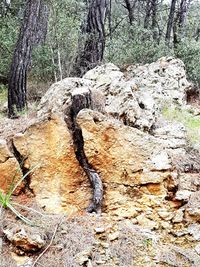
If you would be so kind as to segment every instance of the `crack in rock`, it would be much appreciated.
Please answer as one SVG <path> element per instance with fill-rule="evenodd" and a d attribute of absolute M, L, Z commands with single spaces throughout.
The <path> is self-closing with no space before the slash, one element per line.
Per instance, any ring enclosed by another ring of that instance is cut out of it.
<path fill-rule="evenodd" d="M 83 88 L 81 89 L 76 89 L 71 95 L 71 104 L 70 108 L 66 111 L 65 121 L 72 135 L 74 147 L 74 151 L 77 159 L 80 165 L 83 169 L 90 181 L 91 185 L 93 189 L 93 196 L 92 201 L 87 210 L 89 212 L 93 212 L 100 213 L 103 199 L 103 186 L 100 175 L 96 171 L 93 167 L 88 161 L 87 157 L 84 150 L 84 141 L 81 128 L 80 127 L 76 120 L 76 118 L 80 110 L 87 108 L 93 109 L 93 106 L 91 92 L 88 88 Z"/>

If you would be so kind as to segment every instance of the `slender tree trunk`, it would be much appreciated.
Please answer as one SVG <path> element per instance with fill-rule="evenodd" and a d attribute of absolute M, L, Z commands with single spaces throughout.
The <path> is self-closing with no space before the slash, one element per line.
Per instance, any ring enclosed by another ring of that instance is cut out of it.
<path fill-rule="evenodd" d="M 172 0 L 171 3 L 170 11 L 168 19 L 167 28 L 165 39 L 167 44 L 171 43 L 170 42 L 172 29 L 173 29 L 174 17 L 175 13 L 175 9 L 177 1 L 178 0 Z"/>
<path fill-rule="evenodd" d="M 185 27 L 186 22 L 187 14 L 189 10 L 191 0 L 181 0 L 181 2 L 178 10 L 177 15 L 174 21 L 173 33 L 174 37 L 174 47 L 177 48 L 178 44 L 181 42 L 183 37 L 184 37 Z"/>
<path fill-rule="evenodd" d="M 128 10 L 128 13 L 130 25 L 132 25 L 134 20 L 134 11 L 137 0 L 134 0 L 132 4 L 130 0 L 124 0 L 126 9 Z"/>
<path fill-rule="evenodd" d="M 12 118 L 16 117 L 16 111 L 22 111 L 26 107 L 27 103 L 26 94 L 27 74 L 30 64 L 33 46 L 42 42 L 45 38 L 47 30 L 48 13 L 48 9 L 44 1 L 45 0 L 28 0 L 26 4 L 23 21 L 14 53 L 11 66 L 9 78 L 8 93 L 8 115 Z"/>
<path fill-rule="evenodd" d="M 149 26 L 149 23 L 151 15 L 152 7 L 152 0 L 148 0 L 146 4 L 146 12 L 144 22 L 144 27 L 146 30 Z"/>
<path fill-rule="evenodd" d="M 75 75 L 81 76 L 90 69 L 94 68 L 96 66 L 102 62 L 105 46 L 105 23 L 106 15 L 108 8 L 108 0 L 89 0 L 89 7 L 88 11 L 87 18 L 82 25 L 81 41 L 78 54 L 75 65 Z"/>
<path fill-rule="evenodd" d="M 158 0 L 153 0 L 152 3 L 152 26 L 153 38 L 155 41 L 159 41 L 158 38 L 158 30 L 157 23 L 158 25 L 157 18 L 157 12 L 158 4 Z"/>
<path fill-rule="evenodd" d="M 195 33 L 194 37 L 196 41 L 198 41 L 200 36 L 200 27 L 199 25 Z"/>

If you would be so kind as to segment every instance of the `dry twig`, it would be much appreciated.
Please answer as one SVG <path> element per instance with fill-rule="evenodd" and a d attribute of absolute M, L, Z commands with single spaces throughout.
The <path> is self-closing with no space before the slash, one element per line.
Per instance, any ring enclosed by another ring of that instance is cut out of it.
<path fill-rule="evenodd" d="M 32 266 L 33 267 L 35 267 L 39 260 L 46 252 L 51 246 L 55 237 L 57 231 L 60 224 L 59 222 L 56 226 L 53 234 L 49 244 L 45 249 L 37 258 L 34 262 Z"/>

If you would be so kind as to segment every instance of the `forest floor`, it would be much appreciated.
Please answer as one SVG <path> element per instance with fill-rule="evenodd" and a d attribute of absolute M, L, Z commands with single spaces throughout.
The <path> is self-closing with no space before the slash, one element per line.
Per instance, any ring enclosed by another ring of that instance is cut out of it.
<path fill-rule="evenodd" d="M 99 266 L 104 267 L 134 267 L 152 267 L 156 266 L 160 267 L 169 266 L 197 266 L 191 264 L 192 253 L 190 256 L 189 249 L 192 243 L 189 236 L 186 238 L 182 236 L 174 238 L 174 235 L 167 230 L 151 230 L 145 229 L 135 224 L 133 220 L 127 219 L 121 220 L 111 217 L 105 213 L 101 215 L 83 213 L 76 217 L 64 215 L 47 214 L 37 207 L 33 199 L 29 198 L 28 203 L 26 196 L 21 196 L 18 200 L 22 205 L 25 201 L 26 206 L 39 210 L 45 215 L 42 217 L 29 212 L 23 212 L 24 215 L 39 225 L 34 227 L 34 231 L 44 237 L 46 241 L 46 247 L 34 253 L 28 253 L 10 243 L 3 234 L 1 236 L 2 240 L 1 267 L 6 267 L 27 266 L 31 267 L 36 266 L 53 267 L 57 266 L 62 267 L 76 267 L 80 266 L 95 267 Z M 6 210 L 1 217 L 1 226 L 4 230 L 18 228 L 18 232 L 22 228 L 28 231 L 29 227 L 16 218 L 13 214 Z M 185 252 L 183 249 L 177 253 L 180 244 L 185 246 Z M 184 253 L 188 254 L 186 257 Z"/>

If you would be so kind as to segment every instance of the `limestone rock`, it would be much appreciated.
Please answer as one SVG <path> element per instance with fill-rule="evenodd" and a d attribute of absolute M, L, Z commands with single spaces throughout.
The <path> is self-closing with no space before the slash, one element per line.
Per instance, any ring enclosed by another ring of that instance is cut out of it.
<path fill-rule="evenodd" d="M 193 193 L 192 193 L 186 206 L 186 210 L 189 215 L 193 217 L 195 217 L 195 219 L 199 221 L 200 219 L 200 191 L 198 191 Z"/>
<path fill-rule="evenodd" d="M 78 115 L 77 120 L 82 130 L 85 144 L 84 147 L 86 155 L 92 165 L 100 172 L 103 179 L 107 183 L 114 183 L 132 185 L 154 183 L 159 183 L 161 182 L 170 175 L 169 170 L 171 166 L 169 157 L 165 154 L 163 154 L 163 148 L 157 144 L 155 139 L 139 130 L 131 127 L 124 126 L 116 121 L 110 120 L 99 113 L 88 110 L 83 110 Z M 158 162 L 158 155 L 163 155 L 165 159 L 162 164 Z"/>
<path fill-rule="evenodd" d="M 24 134 L 16 135 L 14 138 L 14 144 L 18 152 L 25 158 L 24 165 L 28 170 L 36 166 L 37 166 L 31 174 L 31 181 L 30 186 L 33 190 L 36 196 L 36 200 L 41 206 L 45 207 L 48 211 L 56 213 L 63 211 L 70 211 L 74 212 L 80 210 L 78 209 L 84 210 L 87 206 L 89 200 L 90 190 L 89 182 L 83 173 L 75 157 L 72 139 L 66 124 L 63 119 L 56 116 L 53 117 L 49 120 L 39 122 L 28 128 Z"/>
<path fill-rule="evenodd" d="M 164 105 L 177 104 L 181 105 L 185 104 L 185 90 L 192 85 L 187 80 L 184 65 L 181 60 L 170 58 L 161 58 L 156 62 L 142 66 L 130 66 L 127 70 L 125 74 L 121 72 L 119 68 L 113 64 L 109 63 L 95 68 L 87 72 L 83 78 L 67 78 L 59 82 L 52 85 L 41 101 L 38 111 L 39 117 L 49 116 L 50 113 L 59 112 L 63 110 L 63 106 L 68 106 L 70 102 L 70 92 L 76 88 L 87 88 L 92 91 L 102 92 L 106 99 L 106 104 L 105 111 L 109 114 L 121 120 L 127 125 L 134 126 L 148 132 L 153 127 L 157 120 Z M 94 95 L 94 99 L 99 98 Z"/>
<path fill-rule="evenodd" d="M 146 217 L 144 214 L 142 214 L 138 216 L 137 217 L 138 224 L 145 228 L 152 230 L 153 229 L 158 229 L 158 225 L 159 226 L 157 222 L 154 221 L 147 218 Z"/>
<path fill-rule="evenodd" d="M 89 260 L 90 255 L 91 257 L 91 249 L 88 249 L 79 253 L 75 256 L 76 260 L 76 261 L 79 265 L 83 265 L 87 263 Z"/>
<path fill-rule="evenodd" d="M 104 183 L 107 188 L 105 196 L 105 205 L 108 211 L 112 211 L 112 206 L 118 202 L 118 207 L 126 210 L 126 216 L 136 216 L 133 204 L 135 200 L 126 195 L 122 195 L 116 185 L 134 186 L 144 184 L 154 184 L 161 183 L 170 176 L 170 159 L 153 137 L 150 136 L 137 129 L 125 126 L 118 122 L 108 118 L 97 112 L 89 110 L 83 110 L 78 115 L 77 119 L 83 133 L 85 153 L 89 161 L 94 167 L 100 175 Z M 85 175 L 79 165 L 75 157 L 71 135 L 63 119 L 53 115 L 50 120 L 42 121 L 31 126 L 22 134 L 15 136 L 14 140 L 14 144 L 18 152 L 25 158 L 24 166 L 28 169 L 37 166 L 31 174 L 31 181 L 30 186 L 34 192 L 38 203 L 49 211 L 58 212 L 64 211 L 69 212 L 83 211 L 88 205 L 91 195 L 91 191 L 89 183 Z M 159 155 L 161 155 L 161 161 L 159 164 Z M 129 192 L 129 194 L 135 194 L 132 188 L 133 193 Z"/>
<path fill-rule="evenodd" d="M 53 113 L 57 113 L 61 115 L 62 115 L 64 106 L 66 107 L 70 102 L 70 96 L 73 89 L 78 88 L 90 88 L 93 84 L 93 82 L 89 80 L 78 78 L 67 78 L 60 81 L 58 82 L 53 84 L 42 98 L 39 105 L 38 110 L 38 116 L 41 118 L 48 118 Z"/>
<path fill-rule="evenodd" d="M 193 240 L 200 241 L 200 225 L 195 223 L 189 225 L 187 230 L 190 235 L 193 235 L 191 236 L 195 239 Z"/>
<path fill-rule="evenodd" d="M 95 87 L 99 90 L 103 91 L 106 97 L 106 112 L 122 120 L 125 124 L 145 130 L 150 130 L 157 120 L 164 105 L 176 104 L 181 105 L 185 105 L 185 92 L 191 85 L 186 78 L 185 68 L 183 62 L 180 60 L 172 58 L 161 58 L 156 62 L 142 66 L 130 66 L 124 75 L 118 68 L 112 64 L 106 64 L 95 68 L 84 75 L 84 78 L 90 79 L 96 82 Z"/>
<path fill-rule="evenodd" d="M 36 232 L 36 229 L 32 228 L 26 229 L 22 227 L 18 227 L 14 226 L 15 227 L 9 227 L 8 229 L 4 230 L 4 233 L 9 241 L 16 247 L 20 249 L 25 252 L 33 252 L 37 251 L 43 247 L 46 243 L 45 236 L 38 232 Z"/>
<path fill-rule="evenodd" d="M 156 98 L 160 99 L 165 99 L 165 101 L 174 99 L 173 100 L 182 104 L 183 104 L 185 96 L 185 91 L 190 85 L 186 78 L 185 67 L 181 60 L 170 57 L 163 57 L 157 61 L 150 64 L 147 64 L 143 66 L 130 66 L 127 70 L 128 74 L 127 75 L 129 79 L 131 78 L 135 79 L 140 86 L 149 90 L 147 91 L 153 91 Z"/>

